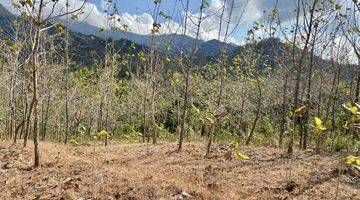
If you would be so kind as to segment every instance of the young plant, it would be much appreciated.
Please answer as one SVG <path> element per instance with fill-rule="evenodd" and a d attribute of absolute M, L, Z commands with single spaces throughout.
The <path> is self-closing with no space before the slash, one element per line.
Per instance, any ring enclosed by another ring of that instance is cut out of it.
<path fill-rule="evenodd" d="M 293 115 L 294 119 L 293 126 L 293 130 L 290 137 L 290 140 L 287 152 L 287 155 L 291 156 L 293 152 L 293 147 L 295 134 L 296 132 L 297 118 L 298 118 L 307 113 L 308 109 L 306 106 L 301 106 L 303 107 L 298 108 L 295 110 Z"/>
<path fill-rule="evenodd" d="M 91 138 L 93 142 L 93 157 L 92 170 L 92 174 L 93 182 L 92 189 L 93 197 L 95 197 L 95 185 L 96 181 L 95 176 L 95 169 L 96 161 L 95 163 L 96 155 L 95 157 L 96 151 L 96 142 L 104 139 L 108 137 L 109 137 L 109 135 L 107 131 L 103 130 L 98 133 L 93 133 L 91 134 Z"/>
<path fill-rule="evenodd" d="M 225 153 L 225 157 L 227 160 L 231 160 L 233 157 L 241 160 L 246 160 L 250 158 L 246 155 L 238 151 L 234 151 L 239 147 L 239 142 L 235 141 L 233 141 L 229 143 L 230 150 Z"/>
<path fill-rule="evenodd" d="M 327 130 L 325 126 L 323 124 L 322 120 L 320 118 L 316 117 L 314 119 L 314 125 L 315 131 L 317 135 L 317 141 L 316 148 L 316 152 L 319 152 L 320 150 L 321 136 L 322 138 L 323 133 Z"/>

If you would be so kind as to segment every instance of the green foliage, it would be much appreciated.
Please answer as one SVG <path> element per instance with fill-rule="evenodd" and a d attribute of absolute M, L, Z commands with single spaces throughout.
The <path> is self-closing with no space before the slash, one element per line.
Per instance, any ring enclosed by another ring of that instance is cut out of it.
<path fill-rule="evenodd" d="M 94 141 L 101 140 L 105 138 L 110 137 L 110 135 L 107 131 L 103 130 L 98 133 L 93 133 L 91 134 L 92 138 Z"/>
<path fill-rule="evenodd" d="M 349 103 L 347 104 L 343 104 L 343 106 L 349 113 L 350 111 L 350 115 L 347 120 L 344 126 L 347 130 L 351 125 L 358 123 L 360 123 L 360 114 L 359 109 L 360 111 L 360 105 L 356 103 L 352 104 L 353 103 Z"/>
<path fill-rule="evenodd" d="M 353 156 L 348 156 L 346 159 L 345 163 L 348 165 L 353 166 L 360 168 L 360 158 Z"/>
<path fill-rule="evenodd" d="M 315 132 L 318 134 L 320 134 L 326 131 L 327 130 L 325 126 L 323 124 L 322 120 L 320 118 L 316 117 L 314 119 Z"/>
<path fill-rule="evenodd" d="M 229 145 L 230 149 L 232 149 L 233 150 L 238 148 L 239 146 L 239 142 L 235 140 L 231 141 Z"/>
<path fill-rule="evenodd" d="M 242 160 L 246 160 L 250 159 L 247 155 L 243 154 L 240 152 L 234 152 L 233 155 L 235 158 Z"/>

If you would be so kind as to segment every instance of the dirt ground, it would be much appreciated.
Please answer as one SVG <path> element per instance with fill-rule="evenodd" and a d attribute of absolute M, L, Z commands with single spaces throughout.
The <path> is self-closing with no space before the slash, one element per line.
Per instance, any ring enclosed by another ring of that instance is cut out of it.
<path fill-rule="evenodd" d="M 236 159 L 226 160 L 224 154 L 227 150 L 226 146 L 214 146 L 211 158 L 204 158 L 205 143 L 186 143 L 181 153 L 172 152 L 176 147 L 175 143 L 160 144 L 155 146 L 148 144 L 113 144 L 107 147 L 96 146 L 95 157 L 91 146 L 66 146 L 54 143 L 41 143 L 41 167 L 37 169 L 31 169 L 33 156 L 32 147 L 22 148 L 21 144 L 13 145 L 5 141 L 0 141 L 0 199 L 120 199 L 202 199 L 206 200 L 217 199 L 221 200 L 230 199 L 334 199 L 338 174 L 337 166 L 339 162 L 339 156 L 328 154 L 315 154 L 311 152 L 297 152 L 291 161 L 283 156 L 284 150 L 273 148 L 240 147 L 239 151 L 249 156 L 250 160 L 242 160 Z M 360 177 L 357 171 L 344 168 L 339 185 L 338 199 L 360 199 Z"/>

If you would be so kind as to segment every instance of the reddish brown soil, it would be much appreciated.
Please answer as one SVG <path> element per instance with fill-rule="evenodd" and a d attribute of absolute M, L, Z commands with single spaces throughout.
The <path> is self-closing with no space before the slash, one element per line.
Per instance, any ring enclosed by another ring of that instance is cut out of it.
<path fill-rule="evenodd" d="M 52 143 L 41 143 L 41 167 L 37 169 L 32 169 L 32 145 L 25 149 L 19 144 L 10 146 L 10 142 L 2 141 L 0 145 L 0 199 L 164 199 L 217 199 L 221 200 L 226 199 L 334 199 L 338 172 L 337 167 L 340 158 L 336 155 L 324 154 L 316 155 L 310 152 L 297 152 L 291 161 L 282 156 L 283 150 L 275 148 L 240 147 L 240 151 L 249 156 L 250 160 L 225 159 L 223 154 L 227 151 L 226 147 L 216 146 L 212 152 L 212 158 L 204 158 L 205 144 L 201 143 L 192 143 L 184 145 L 184 150 L 180 153 L 172 152 L 176 147 L 175 143 L 161 144 L 154 146 L 149 144 L 111 145 L 107 147 L 97 146 L 95 156 L 92 147 L 88 146 L 75 147 Z M 360 199 L 360 180 L 358 172 L 345 169 L 340 181 L 338 199 Z"/>

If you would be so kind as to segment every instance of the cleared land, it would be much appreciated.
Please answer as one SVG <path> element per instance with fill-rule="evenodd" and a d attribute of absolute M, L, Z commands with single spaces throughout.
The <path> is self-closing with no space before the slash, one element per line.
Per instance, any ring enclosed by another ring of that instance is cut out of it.
<path fill-rule="evenodd" d="M 211 158 L 204 158 L 205 143 L 189 143 L 184 146 L 184 150 L 180 153 L 172 152 L 176 147 L 175 143 L 160 144 L 155 146 L 148 144 L 113 144 L 107 147 L 96 146 L 95 157 L 91 146 L 82 146 L 76 147 L 46 142 L 41 144 L 41 156 L 42 166 L 38 169 L 32 169 L 32 146 L 23 149 L 21 144 L 13 145 L 5 141 L 0 141 L 0 199 L 207 199 L 334 199 L 338 173 L 337 166 L 339 162 L 339 155 L 329 154 L 315 154 L 311 152 L 297 152 L 291 161 L 283 156 L 284 150 L 273 148 L 240 147 L 239 151 L 250 156 L 250 160 L 242 160 L 236 159 L 226 160 L 224 155 L 228 149 L 225 145 L 217 145 L 213 149 Z M 345 168 L 340 180 L 338 199 L 360 199 L 360 174 L 356 171 Z"/>

